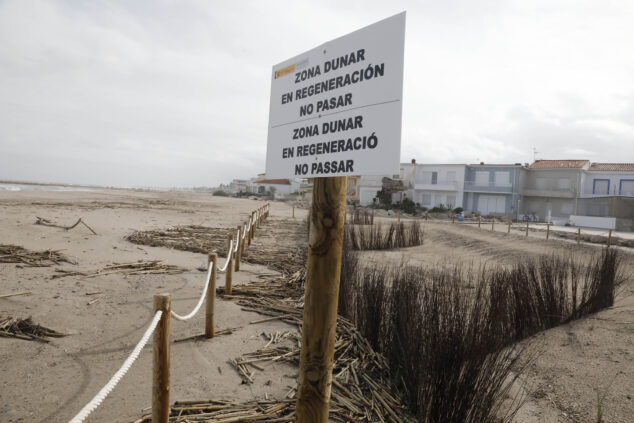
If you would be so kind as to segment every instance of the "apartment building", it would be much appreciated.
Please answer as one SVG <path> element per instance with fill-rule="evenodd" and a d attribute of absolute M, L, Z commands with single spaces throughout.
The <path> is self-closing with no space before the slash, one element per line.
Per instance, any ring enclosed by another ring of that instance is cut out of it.
<path fill-rule="evenodd" d="M 481 164 L 466 165 L 465 171 L 463 208 L 483 215 L 506 216 L 517 219 L 518 213 L 518 203 L 520 196 L 519 192 L 520 172 L 524 169 L 521 164 Z"/>
<path fill-rule="evenodd" d="M 414 178 L 413 187 L 408 190 L 408 197 L 417 204 L 422 207 L 431 208 L 439 206 L 443 206 L 452 208 L 463 207 L 464 180 L 465 178 L 465 164 L 419 164 L 413 163 L 415 166 L 415 172 L 409 172 L 406 165 L 404 169 L 404 177 Z"/>
<path fill-rule="evenodd" d="M 520 186 L 519 190 L 521 197 L 519 204 L 520 218 L 526 217 L 535 220 L 564 224 L 568 222 L 569 216 L 577 213 L 577 198 L 581 191 L 582 174 L 590 167 L 590 160 L 537 160 L 528 167 L 520 179 Z"/>
<path fill-rule="evenodd" d="M 580 196 L 585 198 L 603 196 L 623 196 L 634 197 L 634 163 L 592 163 L 586 172 L 584 172 L 582 178 L 582 188 Z"/>

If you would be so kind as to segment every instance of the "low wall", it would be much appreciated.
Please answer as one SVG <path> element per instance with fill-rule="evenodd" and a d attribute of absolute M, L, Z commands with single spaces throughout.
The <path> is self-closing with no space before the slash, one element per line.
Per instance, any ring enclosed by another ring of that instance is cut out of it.
<path fill-rule="evenodd" d="M 616 230 L 616 218 L 612 217 L 601 217 L 589 216 L 571 215 L 569 219 L 570 224 L 577 227 L 583 227 L 603 229 L 609 229 Z"/>

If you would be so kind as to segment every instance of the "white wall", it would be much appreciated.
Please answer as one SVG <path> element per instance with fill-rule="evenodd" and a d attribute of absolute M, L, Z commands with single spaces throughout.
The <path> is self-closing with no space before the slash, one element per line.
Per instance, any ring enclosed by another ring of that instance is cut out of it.
<path fill-rule="evenodd" d="M 628 172 L 622 171 L 618 172 L 598 171 L 586 171 L 583 176 L 581 197 L 589 197 L 605 195 L 620 195 L 619 189 L 621 180 L 634 180 L 634 172 Z M 609 180 L 609 194 L 601 193 L 597 192 L 593 193 L 593 184 L 597 189 L 597 185 L 604 182 L 600 182 L 594 183 L 595 180 Z"/>
<path fill-rule="evenodd" d="M 359 201 L 360 205 L 365 206 L 373 204 L 375 198 L 377 194 L 380 190 L 380 188 L 374 187 L 363 187 L 363 186 L 359 188 Z"/>
<path fill-rule="evenodd" d="M 415 191 L 413 195 L 414 201 L 424 207 L 434 207 L 442 204 L 446 206 L 450 202 L 454 208 L 459 207 L 463 207 L 463 196 L 465 171 L 466 165 L 460 164 L 440 164 L 436 165 L 428 164 L 416 164 L 416 178 Z M 431 195 L 431 202 L 424 201 L 427 195 Z M 433 178 L 434 171 L 436 174 L 435 181 Z"/>

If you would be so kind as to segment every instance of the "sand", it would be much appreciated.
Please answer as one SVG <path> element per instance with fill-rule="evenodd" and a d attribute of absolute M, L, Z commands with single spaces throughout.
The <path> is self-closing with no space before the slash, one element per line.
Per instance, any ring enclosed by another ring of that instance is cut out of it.
<path fill-rule="evenodd" d="M 155 293 L 168 292 L 173 295 L 173 307 L 180 315 L 189 312 L 200 295 L 205 273 L 195 269 L 206 265 L 206 255 L 131 244 L 123 238 L 134 230 L 156 229 L 189 224 L 233 228 L 247 219 L 251 211 L 263 205 L 262 201 L 216 197 L 207 194 L 105 190 L 97 192 L 0 191 L 0 243 L 19 245 L 29 249 L 60 249 L 79 264 L 38 268 L 21 268 L 13 264 L 0 264 L 0 294 L 29 290 L 33 295 L 0 299 L 0 315 L 19 317 L 33 316 L 34 322 L 71 335 L 46 343 L 0 337 L 0 421 L 66 422 L 81 409 L 102 387 L 125 359 L 143 333 L 152 316 L 152 298 Z M 296 329 L 278 321 L 249 326 L 250 321 L 263 318 L 259 314 L 244 312 L 232 301 L 217 300 L 216 309 L 216 330 L 239 327 L 234 333 L 207 340 L 172 344 L 171 400 L 215 398 L 242 400 L 265 396 L 283 397 L 296 382 L 285 376 L 297 371 L 288 364 L 266 365 L 267 371 L 256 376 L 254 385 L 245 385 L 227 360 L 263 347 L 267 343 L 260 333 Z M 127 422 L 140 417 L 143 409 L 151 405 L 151 346 L 149 346 L 117 387 L 91 417 L 91 421 Z M 84 271 L 97 269 L 113 262 L 129 262 L 139 260 L 158 260 L 187 269 L 184 273 L 175 275 L 130 275 L 112 274 L 93 278 L 69 277 L 50 280 L 55 268 Z M 204 316 L 202 312 L 188 322 L 172 321 L 172 338 L 176 339 L 204 332 Z M 234 284 L 248 283 L 259 275 L 275 273 L 263 266 L 242 263 L 241 271 L 233 274 Z M 81 216 L 97 233 L 97 237 L 81 226 L 69 231 L 34 224 L 37 215 L 63 225 L 71 225 Z M 281 203 L 272 203 L 272 220 L 290 219 L 291 209 Z M 220 275 L 217 283 L 224 284 L 224 275 Z"/>
<path fill-rule="evenodd" d="M 195 306 L 205 274 L 196 269 L 205 265 L 206 255 L 131 244 L 123 238 L 134 230 L 157 229 L 189 224 L 233 228 L 244 221 L 262 201 L 216 197 L 207 194 L 121 190 L 77 192 L 0 191 L 0 244 L 17 244 L 29 249 L 60 249 L 78 263 L 41 268 L 21 268 L 14 264 L 0 264 L 0 294 L 29 290 L 33 295 L 0 299 L 0 314 L 18 317 L 32 316 L 36 322 L 71 335 L 45 343 L 0 337 L 0 421 L 66 422 L 101 388 L 122 363 L 141 336 L 152 316 L 152 294 L 170 291 L 176 311 L 183 314 Z M 596 421 L 597 391 L 606 394 L 603 409 L 605 422 L 628 422 L 634 414 L 634 287 L 631 277 L 619 294 L 615 306 L 590 317 L 541 333 L 529 341 L 542 351 L 524 379 L 531 394 L 515 420 L 519 423 Z M 254 385 L 245 385 L 226 361 L 267 344 L 261 333 L 296 329 L 276 321 L 253 325 L 248 323 L 263 316 L 241 310 L 233 301 L 217 300 L 216 330 L 239 327 L 234 333 L 209 340 L 172 344 L 171 400 L 214 399 L 244 400 L 266 396 L 282 398 L 295 383 L 296 368 L 287 364 L 267 365 L 265 372 L 257 372 Z M 425 225 L 425 245 L 393 251 L 363 253 L 363 263 L 386 262 L 420 265 L 460 261 L 474 264 L 505 265 L 544 253 L 569 251 L 583 260 L 600 250 L 601 246 L 555 239 L 545 241 L 543 233 L 534 232 L 526 239 L 519 230 L 511 234 L 474 227 L 432 222 Z M 100 408 L 95 411 L 90 421 L 128 422 L 140 417 L 151 402 L 151 347 L 145 348 L 136 364 Z M 126 262 L 138 260 L 158 260 L 187 269 L 184 273 L 173 275 L 107 275 L 89 279 L 78 276 L 50 279 L 56 267 L 72 270 L 93 270 L 114 262 Z M 203 332 L 203 313 L 187 323 L 172 321 L 173 339 Z M 242 271 L 234 274 L 234 284 L 246 283 L 272 271 L 262 266 L 242 263 Z M 81 217 L 97 232 L 96 236 L 81 226 L 69 231 L 34 224 L 37 216 L 68 226 Z M 291 219 L 291 206 L 273 201 L 270 220 L 283 224 Z M 626 273 L 634 275 L 634 263 L 631 250 L 624 247 Z M 306 210 L 295 209 L 297 221 L 306 217 Z M 254 242 L 269 242 L 277 235 L 269 234 Z"/>

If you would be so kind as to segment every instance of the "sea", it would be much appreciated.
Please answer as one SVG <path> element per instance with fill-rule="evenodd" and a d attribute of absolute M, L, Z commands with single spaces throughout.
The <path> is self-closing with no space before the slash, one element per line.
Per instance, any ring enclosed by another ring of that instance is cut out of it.
<path fill-rule="evenodd" d="M 94 188 L 75 186 L 60 185 L 38 184 L 26 184 L 14 183 L 0 182 L 0 191 L 94 191 L 98 188 Z"/>

